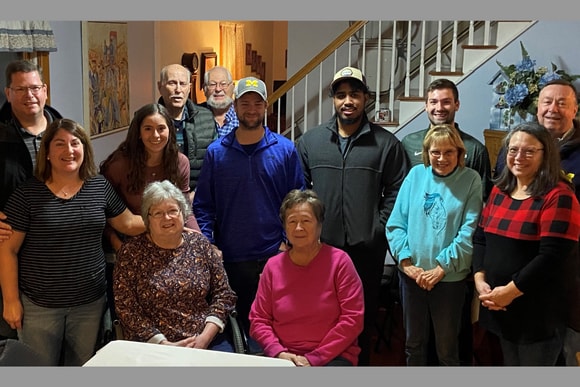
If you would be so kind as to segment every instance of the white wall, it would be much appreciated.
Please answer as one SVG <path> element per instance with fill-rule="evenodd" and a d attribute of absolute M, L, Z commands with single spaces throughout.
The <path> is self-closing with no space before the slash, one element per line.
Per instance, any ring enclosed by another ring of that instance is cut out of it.
<path fill-rule="evenodd" d="M 461 107 L 456 116 L 456 120 L 462 129 L 484 142 L 483 130 L 489 127 L 489 117 L 492 97 L 491 88 L 488 83 L 499 69 L 496 60 L 504 64 L 517 63 L 521 58 L 519 40 L 523 42 L 531 58 L 536 60 L 537 66 L 550 66 L 551 61 L 571 74 L 580 74 L 580 40 L 576 38 L 580 35 L 580 21 L 539 21 L 519 38 L 515 40 L 487 62 L 463 80 L 458 83 Z M 288 78 L 294 74 L 316 54 L 317 50 L 322 48 L 348 26 L 348 22 L 289 22 L 288 63 Z M 409 133 L 426 128 L 428 124 L 427 114 L 423 112 L 396 133 L 400 139 Z M 574 84 L 580 89 L 580 81 Z M 326 94 L 323 98 L 330 99 Z M 326 77 L 333 77 L 327 73 Z"/>

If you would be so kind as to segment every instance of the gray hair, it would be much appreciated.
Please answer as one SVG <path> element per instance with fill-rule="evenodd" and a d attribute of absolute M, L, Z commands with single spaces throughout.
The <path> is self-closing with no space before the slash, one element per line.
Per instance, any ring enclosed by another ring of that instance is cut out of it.
<path fill-rule="evenodd" d="M 183 71 L 187 74 L 187 79 L 190 80 L 191 78 L 191 74 L 190 70 L 186 67 L 179 64 L 169 64 L 162 68 L 160 72 L 160 82 L 163 84 L 167 83 L 168 77 L 169 68 L 174 67 L 178 68 Z"/>
<path fill-rule="evenodd" d="M 208 87 L 210 74 L 214 71 L 221 71 L 225 72 L 227 80 L 230 84 L 233 80 L 233 78 L 231 73 L 226 67 L 220 66 L 216 66 L 205 72 L 204 76 L 203 83 L 204 88 Z"/>
<path fill-rule="evenodd" d="M 150 183 L 145 187 L 142 198 L 141 215 L 147 229 L 149 229 L 149 219 L 148 214 L 151 207 L 169 199 L 174 200 L 178 204 L 185 221 L 191 214 L 191 208 L 184 193 L 168 180 L 164 180 L 162 181 L 157 181 Z"/>

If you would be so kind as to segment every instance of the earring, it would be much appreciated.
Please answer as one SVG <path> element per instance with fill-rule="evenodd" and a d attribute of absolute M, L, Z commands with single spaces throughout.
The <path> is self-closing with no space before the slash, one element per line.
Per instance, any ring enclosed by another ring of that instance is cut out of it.
<path fill-rule="evenodd" d="M 46 156 L 48 157 L 45 159 L 50 160 L 50 157 Z"/>

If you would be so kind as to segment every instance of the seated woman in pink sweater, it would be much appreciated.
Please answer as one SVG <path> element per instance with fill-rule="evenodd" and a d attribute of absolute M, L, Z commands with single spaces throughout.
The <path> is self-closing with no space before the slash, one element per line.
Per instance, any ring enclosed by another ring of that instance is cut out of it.
<path fill-rule="evenodd" d="M 350 258 L 344 251 L 320 242 L 321 231 L 324 218 L 324 206 L 313 190 L 292 190 L 286 196 L 281 206 L 280 214 L 289 242 L 290 248 L 268 260 L 261 275 L 257 293 L 250 312 L 250 334 L 264 350 L 265 355 L 290 360 L 298 366 L 357 366 L 360 349 L 356 339 L 363 329 L 364 305 L 362 283 Z"/>

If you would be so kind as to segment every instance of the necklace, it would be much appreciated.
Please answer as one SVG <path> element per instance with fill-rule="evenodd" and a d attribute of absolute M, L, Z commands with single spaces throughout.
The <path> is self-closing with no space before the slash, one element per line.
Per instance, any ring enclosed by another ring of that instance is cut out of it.
<path fill-rule="evenodd" d="M 55 183 L 46 184 L 57 197 L 65 198 L 69 198 L 71 196 L 72 196 L 78 192 L 82 186 L 84 182 L 85 181 L 81 181 L 74 184 L 75 185 L 70 185 L 66 184 L 64 185 L 59 189 L 56 188 Z"/>

